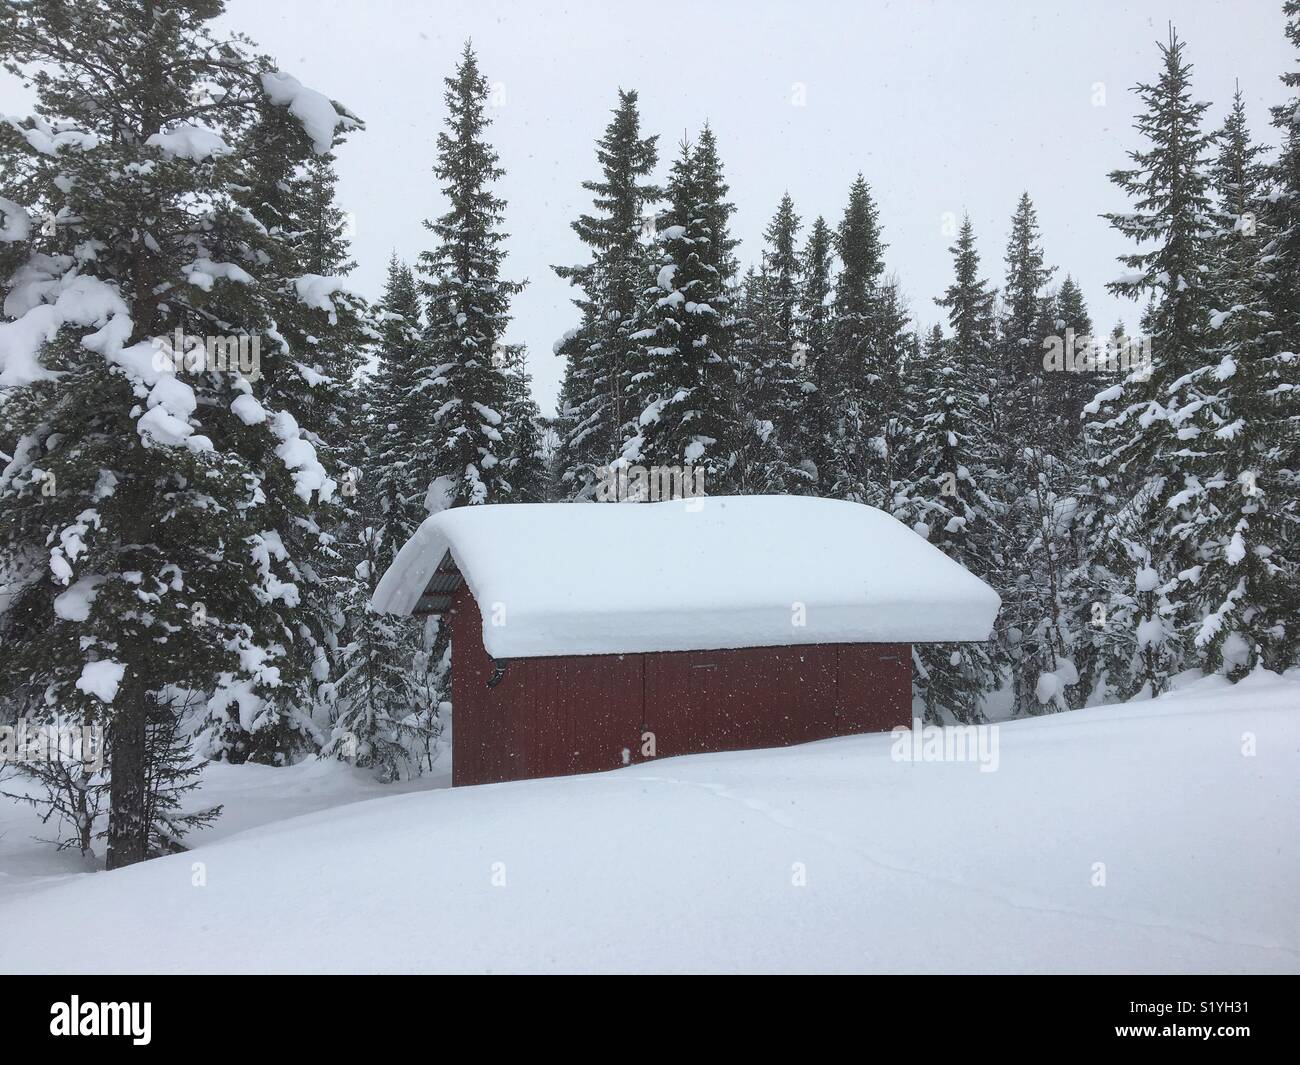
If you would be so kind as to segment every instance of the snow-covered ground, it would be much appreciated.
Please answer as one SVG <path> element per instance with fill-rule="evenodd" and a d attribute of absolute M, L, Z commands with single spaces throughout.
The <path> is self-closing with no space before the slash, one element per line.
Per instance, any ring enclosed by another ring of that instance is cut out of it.
<path fill-rule="evenodd" d="M 1208 677 L 1162 699 L 1009 723 L 999 728 L 996 772 L 982 772 L 977 762 L 901 762 L 888 735 L 838 739 L 795 748 L 671 759 L 599 775 L 469 788 L 393 792 L 333 762 L 284 769 L 212 767 L 203 798 L 227 802 L 227 816 L 189 852 L 112 873 L 75 871 L 77 859 L 47 854 L 30 841 L 32 814 L 9 806 L 0 813 L 0 971 L 849 971 L 1300 971 L 1300 677 L 1257 674 L 1235 687 Z"/>

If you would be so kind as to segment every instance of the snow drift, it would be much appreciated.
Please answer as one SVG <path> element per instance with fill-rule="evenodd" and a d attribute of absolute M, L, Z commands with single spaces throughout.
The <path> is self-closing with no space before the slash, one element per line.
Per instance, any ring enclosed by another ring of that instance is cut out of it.
<path fill-rule="evenodd" d="M 890 735 L 850 737 L 778 750 L 684 757 L 588 776 L 395 795 L 248 827 L 256 818 L 285 817 L 319 802 L 346 767 L 322 761 L 284 769 L 214 766 L 199 802 L 223 801 L 228 812 L 192 851 L 110 873 L 19 877 L 18 841 L 40 830 L 30 811 L 0 807 L 0 972 L 633 971 L 1294 972 L 1300 970 L 1300 822 L 1295 784 L 1300 775 L 1300 678 L 1256 674 L 1234 688 L 1214 677 L 1160 700 L 1053 715 L 1001 726 L 997 771 L 984 773 L 975 762 L 896 761 Z"/>

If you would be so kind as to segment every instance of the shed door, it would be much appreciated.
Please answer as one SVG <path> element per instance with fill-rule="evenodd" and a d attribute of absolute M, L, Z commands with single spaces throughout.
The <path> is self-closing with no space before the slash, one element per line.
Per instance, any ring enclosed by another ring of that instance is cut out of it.
<path fill-rule="evenodd" d="M 718 687 L 718 656 L 689 652 L 652 653 L 644 656 L 644 730 L 654 735 L 656 756 L 660 758 L 712 750 L 708 717 L 712 692 Z"/>
<path fill-rule="evenodd" d="M 527 692 L 524 698 L 525 716 L 519 728 L 529 737 L 522 776 L 545 776 L 602 771 L 637 760 L 641 739 L 644 655 L 604 655 L 526 659 Z"/>

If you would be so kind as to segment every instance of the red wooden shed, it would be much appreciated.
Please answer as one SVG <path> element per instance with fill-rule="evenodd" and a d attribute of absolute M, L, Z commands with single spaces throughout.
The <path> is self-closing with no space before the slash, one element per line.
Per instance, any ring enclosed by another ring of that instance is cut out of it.
<path fill-rule="evenodd" d="M 402 551 L 375 593 L 375 606 L 393 613 L 442 614 L 452 625 L 453 785 L 598 771 L 675 755 L 791 744 L 906 725 L 911 718 L 911 643 L 986 640 L 1000 601 L 992 590 L 894 519 L 867 506 L 815 498 L 759 496 L 634 503 L 501 505 L 447 510 L 428 519 Z"/>

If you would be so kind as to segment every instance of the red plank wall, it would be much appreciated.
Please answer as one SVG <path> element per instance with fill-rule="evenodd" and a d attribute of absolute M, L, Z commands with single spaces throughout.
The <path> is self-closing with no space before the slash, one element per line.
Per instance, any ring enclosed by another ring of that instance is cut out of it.
<path fill-rule="evenodd" d="M 461 785 L 598 771 L 647 760 L 641 754 L 644 734 L 654 733 L 655 757 L 792 744 L 859 732 L 884 731 L 909 722 L 911 701 L 910 645 L 903 644 L 845 644 L 687 652 L 535 658 L 510 661 L 496 687 L 487 687 L 495 666 L 482 646 L 480 613 L 472 596 L 464 586 L 455 595 L 451 616 L 453 640 L 453 785 Z"/>

